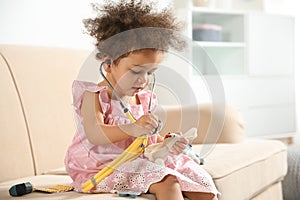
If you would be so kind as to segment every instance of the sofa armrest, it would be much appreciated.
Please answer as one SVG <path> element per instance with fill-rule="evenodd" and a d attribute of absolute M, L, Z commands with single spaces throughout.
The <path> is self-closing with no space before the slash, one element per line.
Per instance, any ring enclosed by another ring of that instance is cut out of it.
<path fill-rule="evenodd" d="M 175 132 L 179 131 L 184 132 L 193 127 L 196 127 L 198 130 L 198 137 L 194 140 L 194 144 L 213 143 L 237 143 L 243 141 L 245 136 L 244 131 L 244 127 L 242 119 L 239 110 L 229 105 L 216 106 L 212 106 L 212 104 L 200 104 L 196 105 L 181 107 L 177 106 L 163 107 L 158 108 L 156 113 L 163 122 L 163 127 L 160 133 L 163 135 L 169 132 Z"/>

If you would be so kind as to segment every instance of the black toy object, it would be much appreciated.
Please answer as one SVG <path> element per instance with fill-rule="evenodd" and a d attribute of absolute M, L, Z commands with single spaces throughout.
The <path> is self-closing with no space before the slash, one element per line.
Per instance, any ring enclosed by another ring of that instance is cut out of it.
<path fill-rule="evenodd" d="M 47 187 L 33 187 L 33 185 L 29 182 L 25 182 L 27 183 L 16 184 L 18 185 L 13 185 L 9 190 L 9 194 L 12 196 L 20 196 L 31 193 L 32 192 L 36 192 L 51 193 L 55 193 L 72 191 L 74 188 L 73 186 L 67 185 L 58 185 Z"/>
<path fill-rule="evenodd" d="M 33 187 L 31 183 L 29 182 L 25 182 L 27 183 L 23 183 L 12 186 L 9 190 L 9 194 L 12 196 L 20 196 L 33 192 Z"/>

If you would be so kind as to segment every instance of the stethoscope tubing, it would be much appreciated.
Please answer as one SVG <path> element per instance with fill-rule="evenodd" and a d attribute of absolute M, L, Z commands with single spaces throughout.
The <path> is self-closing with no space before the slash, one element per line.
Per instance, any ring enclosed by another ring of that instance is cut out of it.
<path fill-rule="evenodd" d="M 100 68 L 99 70 L 102 77 L 107 84 L 108 86 L 112 91 L 114 95 L 119 101 L 121 106 L 125 113 L 128 112 L 128 107 L 127 109 L 123 102 L 121 98 L 117 92 L 111 84 L 110 82 L 105 76 L 103 72 L 103 64 L 107 62 L 103 62 L 100 64 Z M 156 82 L 156 78 L 154 73 L 152 74 L 153 76 L 153 80 L 151 88 L 151 95 L 150 97 L 148 109 L 148 113 L 151 113 L 152 105 L 153 94 Z"/>

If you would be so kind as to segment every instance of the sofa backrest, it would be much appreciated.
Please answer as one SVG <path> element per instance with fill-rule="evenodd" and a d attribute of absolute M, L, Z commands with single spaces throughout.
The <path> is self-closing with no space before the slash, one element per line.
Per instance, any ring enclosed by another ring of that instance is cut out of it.
<path fill-rule="evenodd" d="M 75 123 L 73 119 L 73 113 L 71 87 L 73 81 L 76 77 L 81 65 L 89 55 L 89 51 L 47 47 L 20 46 L 0 45 L 1 60 L 0 61 L 0 84 L 1 93 L 0 108 L 0 122 L 1 137 L 0 144 L 2 148 L 0 156 L 1 162 L 0 168 L 1 174 L 0 181 L 29 175 L 40 174 L 49 170 L 63 166 L 63 161 L 66 150 L 71 141 L 75 131 Z M 5 170 L 9 170 L 9 177 L 5 177 Z M 12 155 L 13 154 L 18 154 L 18 156 Z M 15 173 L 14 177 L 10 176 Z"/>
<path fill-rule="evenodd" d="M 35 173 L 33 161 L 31 154 L 31 147 L 28 132 L 23 113 L 23 109 L 19 97 L 11 70 L 7 64 L 5 59 L 2 54 L 2 48 L 1 46 L 0 63 L 0 98 L 0 133 L 1 137 L 0 142 L 0 149 L 1 147 L 0 156 L 1 161 L 0 170 L 0 181 L 17 178 L 19 177 L 33 175 Z"/>
<path fill-rule="evenodd" d="M 163 135 L 170 131 L 180 131 L 184 132 L 188 130 L 192 127 L 196 127 L 198 136 L 194 139 L 193 144 L 202 144 L 225 143 L 238 143 L 244 140 L 245 135 L 244 128 L 244 123 L 241 116 L 240 111 L 234 107 L 226 104 L 221 106 L 214 106 L 208 102 L 204 104 L 185 106 L 169 106 L 163 107 L 156 113 L 163 122 L 164 125 L 160 133 Z"/>

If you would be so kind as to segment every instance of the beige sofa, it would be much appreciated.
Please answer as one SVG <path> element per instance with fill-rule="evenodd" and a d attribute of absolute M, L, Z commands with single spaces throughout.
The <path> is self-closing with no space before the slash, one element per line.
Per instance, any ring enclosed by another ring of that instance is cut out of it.
<path fill-rule="evenodd" d="M 0 108 L 1 151 L 0 156 L 1 161 L 0 170 L 0 199 L 13 199 L 8 195 L 8 190 L 12 185 L 24 182 L 30 182 L 36 187 L 49 186 L 59 184 L 70 184 L 71 180 L 66 174 L 63 167 L 63 161 L 66 150 L 72 139 L 75 129 L 75 124 L 73 120 L 73 113 L 71 91 L 72 80 L 76 78 L 81 65 L 89 54 L 89 51 L 56 48 L 23 46 L 0 45 L 0 89 L 1 93 Z M 221 194 L 218 199 L 225 200 L 240 200 L 249 199 L 278 200 L 282 199 L 281 182 L 287 171 L 286 150 L 285 145 L 278 141 L 248 139 L 244 138 L 243 124 L 238 111 L 227 105 L 223 128 L 217 144 L 207 157 L 204 167 L 212 176 L 217 187 Z M 47 194 L 35 192 L 17 198 L 20 199 L 109 199 L 124 199 L 124 197 L 119 197 L 115 194 L 81 194 L 74 192 L 69 192 L 54 194 Z M 201 118 L 198 128 L 198 137 L 193 147 L 195 151 L 200 151 L 203 139 L 210 123 L 211 105 L 195 105 L 184 109 L 192 114 L 198 108 L 200 112 Z M 180 118 L 180 108 L 166 108 L 166 118 L 164 130 L 176 127 Z M 153 195 L 148 194 L 137 197 L 137 199 L 156 199 Z"/>

